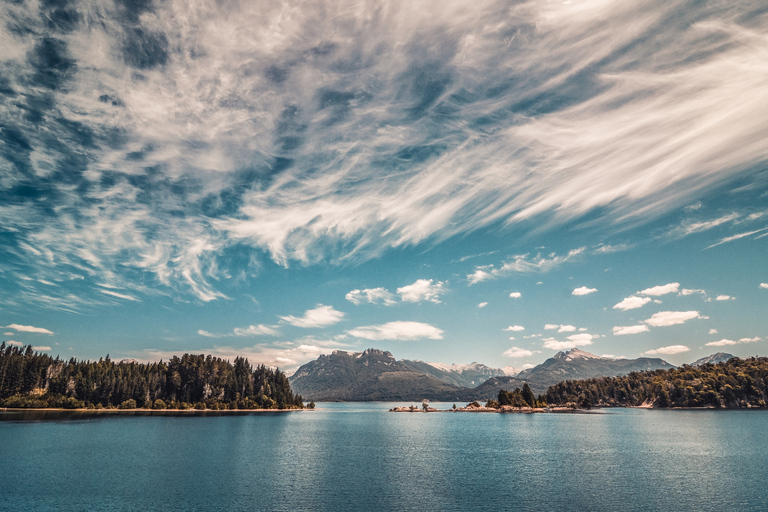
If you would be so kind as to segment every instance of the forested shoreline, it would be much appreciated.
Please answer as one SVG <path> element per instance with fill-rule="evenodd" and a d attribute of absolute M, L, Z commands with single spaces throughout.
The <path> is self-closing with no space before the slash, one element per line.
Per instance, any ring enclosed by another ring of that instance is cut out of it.
<path fill-rule="evenodd" d="M 189 354 L 154 363 L 114 362 L 107 356 L 96 361 L 79 361 L 74 358 L 67 361 L 34 351 L 31 346 L 11 346 L 3 342 L 0 346 L 0 407 L 15 408 L 75 408 L 213 409 L 283 409 L 303 407 L 302 397 L 293 393 L 284 372 L 261 365 L 253 368 L 246 358 L 236 357 L 233 363 L 211 355 Z"/>
<path fill-rule="evenodd" d="M 768 401 L 768 358 L 762 357 L 743 358 L 733 358 L 726 362 L 695 367 L 686 365 L 674 369 L 632 373 L 619 377 L 605 377 L 574 381 L 565 381 L 550 387 L 543 397 L 545 402 L 551 405 L 570 405 L 581 408 L 597 406 L 650 406 L 660 408 L 697 408 L 704 407 L 729 409 L 755 407 L 765 408 Z"/>

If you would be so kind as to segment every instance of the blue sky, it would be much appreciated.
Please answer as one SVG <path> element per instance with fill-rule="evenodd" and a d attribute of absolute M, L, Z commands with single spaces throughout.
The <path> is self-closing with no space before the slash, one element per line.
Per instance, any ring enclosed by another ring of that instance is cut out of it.
<path fill-rule="evenodd" d="M 571 347 L 618 357 L 659 356 L 677 365 L 720 350 L 740 356 L 766 354 L 768 287 L 768 13 L 763 3 L 577 1 L 465 2 L 67 2 L 5 2 L 0 9 L 0 319 L 4 340 L 67 357 L 154 360 L 185 352 L 203 352 L 291 369 L 332 350 L 387 349 L 400 358 L 523 368 Z"/>

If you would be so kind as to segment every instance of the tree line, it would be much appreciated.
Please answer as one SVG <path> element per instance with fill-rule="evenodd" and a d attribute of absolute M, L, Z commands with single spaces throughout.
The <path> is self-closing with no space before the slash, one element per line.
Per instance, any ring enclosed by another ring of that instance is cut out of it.
<path fill-rule="evenodd" d="M 31 346 L 22 347 L 7 345 L 4 341 L 0 346 L 0 407 L 29 408 L 77 408 L 216 409 L 303 408 L 302 397 L 292 393 L 288 379 L 283 372 L 260 365 L 254 368 L 245 357 L 236 357 L 233 363 L 210 355 L 185 354 L 181 357 L 175 356 L 166 362 L 142 363 L 124 361 L 116 363 L 107 356 L 96 361 L 79 361 L 73 357 L 67 361 L 34 351 Z"/>
<path fill-rule="evenodd" d="M 743 358 L 733 358 L 726 362 L 695 367 L 684 365 L 678 368 L 631 373 L 620 377 L 604 377 L 582 380 L 561 382 L 549 388 L 544 397 L 549 405 L 568 405 L 585 408 L 593 406 L 637 406 L 645 404 L 660 408 L 681 407 L 743 408 L 750 407 L 765 407 L 768 399 L 768 358 L 762 357 Z"/>

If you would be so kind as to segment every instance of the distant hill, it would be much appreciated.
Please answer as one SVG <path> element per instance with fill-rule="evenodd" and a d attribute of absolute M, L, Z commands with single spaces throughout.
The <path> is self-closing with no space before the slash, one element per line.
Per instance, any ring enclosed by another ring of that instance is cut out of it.
<path fill-rule="evenodd" d="M 605 376 L 618 376 L 637 371 L 674 368 L 670 364 L 658 358 L 616 359 L 605 358 L 576 349 L 559 353 L 542 364 L 514 375 L 517 370 L 510 368 L 496 369 L 477 363 L 469 365 L 445 365 L 407 360 L 397 361 L 391 353 L 375 349 L 369 349 L 358 354 L 338 351 L 301 366 L 290 378 L 291 388 L 306 400 L 325 401 L 408 401 L 419 400 L 462 401 L 483 400 L 496 397 L 500 389 L 513 390 L 527 382 L 535 394 L 543 393 L 552 385 L 564 380 L 574 380 Z M 484 378 L 488 379 L 477 386 L 472 385 Z"/>
<path fill-rule="evenodd" d="M 416 369 L 408 364 L 396 360 L 390 352 L 374 349 L 369 349 L 359 353 L 336 351 L 329 355 L 322 355 L 316 360 L 301 366 L 290 378 L 292 389 L 307 400 L 322 401 L 419 401 L 423 399 L 436 400 L 457 400 L 463 390 L 462 387 L 450 384 L 434 376 Z"/>
<path fill-rule="evenodd" d="M 768 388 L 765 377 L 768 373 L 768 358 L 763 357 L 754 358 L 732 358 L 725 362 L 701 366 L 686 365 L 671 370 L 639 373 L 618 377 L 605 377 L 583 380 L 562 382 L 551 387 L 546 393 L 546 401 L 550 404 L 574 404 L 587 408 L 595 405 L 614 406 L 640 406 L 666 408 L 670 407 L 765 408 L 768 400 Z"/>
<path fill-rule="evenodd" d="M 719 352 L 699 359 L 689 365 L 695 367 L 701 366 L 705 364 L 715 364 L 725 362 L 736 356 L 728 353 Z"/>
<path fill-rule="evenodd" d="M 513 376 L 518 374 L 522 370 L 510 367 L 500 368 L 493 368 L 483 364 L 475 362 L 461 365 L 457 364 L 447 365 L 449 364 L 426 362 L 406 359 L 399 361 L 415 370 L 421 372 L 431 375 L 447 383 L 461 387 L 474 388 L 491 378 L 503 376 Z"/>
<path fill-rule="evenodd" d="M 659 358 L 615 359 L 598 356 L 576 348 L 566 352 L 560 352 L 533 368 L 525 370 L 513 377 L 495 377 L 480 385 L 467 395 L 468 399 L 483 400 L 496 397 L 500 389 L 511 391 L 527 382 L 535 394 L 543 394 L 549 387 L 562 381 L 584 379 L 607 376 L 622 376 L 631 372 L 674 368 L 674 366 Z"/>

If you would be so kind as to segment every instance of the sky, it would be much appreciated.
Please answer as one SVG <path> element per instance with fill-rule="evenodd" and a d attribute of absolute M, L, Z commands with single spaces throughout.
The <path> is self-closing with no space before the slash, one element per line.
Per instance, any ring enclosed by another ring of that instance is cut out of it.
<path fill-rule="evenodd" d="M 2 340 L 66 358 L 160 360 L 187 352 L 248 359 L 289 371 L 332 350 L 385 349 L 400 359 L 527 368 L 571 347 L 610 357 L 658 357 L 679 365 L 722 350 L 738 356 L 768 355 L 768 6 L 762 1 L 727 2 L 591 0 L 494 2 L 258 1 L 8 1 L 0 4 L 0 321 Z"/>

